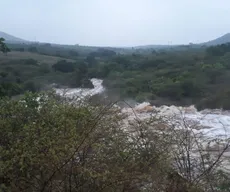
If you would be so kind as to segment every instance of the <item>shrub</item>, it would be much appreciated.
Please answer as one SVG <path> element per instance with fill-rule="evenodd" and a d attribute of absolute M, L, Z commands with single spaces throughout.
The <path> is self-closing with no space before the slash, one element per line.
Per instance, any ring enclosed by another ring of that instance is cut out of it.
<path fill-rule="evenodd" d="M 166 150 L 162 151 L 162 147 L 156 145 L 157 137 L 149 133 L 144 138 L 130 134 L 122 129 L 119 122 L 123 119 L 118 113 L 117 109 L 110 107 L 113 105 L 101 106 L 91 106 L 86 103 L 70 104 L 61 99 L 57 100 L 55 95 L 39 94 L 33 94 L 27 93 L 24 97 L 19 100 L 0 100 L 0 106 L 1 126 L 0 133 L 1 137 L 0 142 L 0 162 L 1 168 L 0 177 L 2 185 L 2 189 L 12 191 L 111 191 L 139 191 L 142 187 L 146 188 L 152 177 L 161 178 L 160 181 L 164 180 L 161 169 L 155 169 L 163 166 L 167 169 L 166 158 Z M 164 158 L 164 165 L 161 163 Z"/>
<path fill-rule="evenodd" d="M 38 64 L 38 62 L 36 60 L 32 59 L 26 59 L 25 61 L 24 59 L 24 64 L 27 65 L 33 65 L 37 66 Z"/>
<path fill-rule="evenodd" d="M 57 63 L 52 66 L 52 68 L 56 71 L 58 71 L 66 73 L 73 72 L 75 68 L 74 63 L 68 62 L 64 60 L 60 61 L 57 62 Z"/>

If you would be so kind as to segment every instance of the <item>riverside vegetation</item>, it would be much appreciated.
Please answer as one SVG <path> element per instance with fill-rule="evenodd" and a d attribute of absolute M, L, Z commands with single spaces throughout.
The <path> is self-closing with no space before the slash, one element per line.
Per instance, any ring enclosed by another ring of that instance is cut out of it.
<path fill-rule="evenodd" d="M 111 102 L 107 104 L 85 99 L 77 102 L 71 102 L 51 92 L 37 93 L 39 91 L 48 89 L 48 85 L 56 83 L 56 86 L 92 87 L 88 79 L 94 77 L 105 79 L 105 85 L 108 90 L 108 94 L 120 92 L 120 98 L 133 98 L 139 100 L 148 100 L 160 104 L 166 102 L 181 104 L 188 104 L 192 102 L 203 107 L 219 107 L 228 108 L 228 66 L 229 44 L 215 47 L 195 49 L 158 51 L 151 50 L 141 54 L 118 54 L 113 50 L 101 49 L 85 54 L 71 54 L 53 63 L 41 63 L 42 54 L 38 51 L 40 47 L 28 48 L 28 59 L 24 60 L 8 58 L 9 54 L 15 54 L 16 47 L 11 48 L 12 52 L 7 55 L 3 54 L 0 58 L 1 79 L 0 122 L 0 191 L 55 191 L 104 191 L 125 192 L 132 191 L 186 192 L 205 191 L 218 191 L 227 192 L 230 188 L 229 177 L 227 173 L 219 168 L 221 158 L 224 152 L 230 147 L 228 142 L 222 145 L 216 158 L 202 148 L 198 143 L 198 138 L 187 129 L 179 131 L 171 126 L 168 132 L 162 131 L 164 120 L 154 117 L 147 121 L 136 121 L 129 124 L 124 124 L 126 116 Z M 199 156 L 193 157 L 192 150 L 194 146 L 198 147 Z M 29 56 L 35 51 L 39 58 L 35 60 Z M 4 49 L 5 45 L 1 49 L 5 54 L 10 50 Z M 23 94 L 20 98 L 12 97 Z M 64 53 L 71 51 L 65 48 Z M 48 46 L 51 51 L 53 46 L 43 45 Z M 25 51 L 24 47 L 19 51 Z M 50 54 L 53 60 L 54 55 Z"/>
<path fill-rule="evenodd" d="M 230 77 L 230 44 L 226 44 L 210 47 L 204 47 L 196 48 L 188 46 L 175 47 L 164 50 L 145 49 L 141 50 L 135 49 L 131 51 L 127 49 L 91 48 L 84 47 L 82 48 L 77 48 L 56 47 L 49 44 L 22 45 L 9 45 L 12 51 L 7 58 L 4 54 L 0 55 L 1 87 L 0 95 L 12 96 L 28 91 L 37 91 L 49 88 L 49 85 L 54 84 L 70 87 L 87 87 L 91 89 L 92 85 L 88 79 L 93 78 L 99 78 L 104 79 L 104 85 L 112 95 L 116 94 L 119 98 L 131 98 L 137 101 L 149 101 L 156 105 L 168 104 L 185 105 L 195 104 L 199 109 L 210 108 L 217 108 L 230 109 L 229 97 L 230 91 L 229 87 Z"/>

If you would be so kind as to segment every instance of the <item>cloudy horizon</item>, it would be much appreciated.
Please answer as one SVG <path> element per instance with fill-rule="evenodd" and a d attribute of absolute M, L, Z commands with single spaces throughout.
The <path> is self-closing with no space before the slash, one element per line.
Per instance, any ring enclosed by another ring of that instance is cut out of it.
<path fill-rule="evenodd" d="M 230 15 L 230 2 L 226 0 L 204 0 L 200 1 L 196 0 L 192 1 L 174 0 L 67 0 L 63 1 L 59 0 L 51 0 L 47 1 L 43 0 L 38 1 L 34 0 L 23 0 L 15 2 L 15 0 L 2 0 L 0 3 L 1 10 L 0 15 L 0 30 L 20 38 L 31 41 L 36 41 L 63 44 L 74 44 L 98 46 L 131 46 L 157 44 L 178 44 L 199 43 L 211 40 L 230 32 L 230 20 L 228 19 Z"/>

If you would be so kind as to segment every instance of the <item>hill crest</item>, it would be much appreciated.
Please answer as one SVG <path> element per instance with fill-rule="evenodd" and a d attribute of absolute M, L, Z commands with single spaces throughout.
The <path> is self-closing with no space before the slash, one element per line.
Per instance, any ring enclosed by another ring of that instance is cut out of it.
<path fill-rule="evenodd" d="M 207 41 L 209 42 L 202 43 L 202 45 L 211 46 L 220 45 L 221 44 L 230 43 L 230 33 L 226 33 L 226 34 L 213 40 Z"/>
<path fill-rule="evenodd" d="M 226 34 L 213 40 L 212 40 L 202 43 L 196 45 L 200 46 L 198 45 L 213 46 L 228 43 L 230 43 L 230 33 L 226 33 Z M 32 43 L 32 42 L 19 38 L 4 32 L 0 31 L 0 37 L 3 37 L 6 41 L 8 43 Z M 157 45 L 151 44 L 149 45 L 135 46 L 134 48 L 144 49 L 149 48 L 167 48 L 171 46 L 167 45 Z M 173 46 L 179 46 L 177 45 L 170 45 Z"/>
<path fill-rule="evenodd" d="M 4 38 L 6 41 L 7 42 L 11 42 L 16 43 L 14 42 L 19 43 L 27 42 L 27 41 L 22 39 L 9 34 L 4 32 L 0 31 L 0 37 Z"/>

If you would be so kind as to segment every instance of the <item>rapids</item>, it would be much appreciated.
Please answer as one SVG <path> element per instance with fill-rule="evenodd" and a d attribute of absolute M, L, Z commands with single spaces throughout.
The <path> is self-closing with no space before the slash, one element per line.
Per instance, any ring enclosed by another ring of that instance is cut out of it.
<path fill-rule="evenodd" d="M 157 115 L 164 118 L 169 118 L 176 122 L 184 120 L 194 126 L 189 126 L 195 133 L 199 133 L 205 136 L 213 138 L 220 137 L 230 137 L 230 111 L 224 111 L 220 109 L 216 110 L 211 110 L 207 109 L 202 111 L 198 111 L 194 106 L 185 107 L 169 106 L 164 105 L 160 107 L 151 106 L 148 102 L 138 103 L 134 108 L 126 107 L 122 108 L 121 112 L 128 115 L 128 120 L 133 120 L 131 119 L 139 118 L 140 120 L 149 118 L 153 115 Z M 56 89 L 56 93 L 70 98 L 74 97 L 78 97 L 83 98 L 87 96 L 92 96 L 104 92 L 105 89 L 102 84 L 103 80 L 97 79 L 95 78 L 90 81 L 93 83 L 94 87 L 93 89 L 83 89 L 79 88 L 69 89 Z"/>
<path fill-rule="evenodd" d="M 78 97 L 83 98 L 87 96 L 92 96 L 103 92 L 104 90 L 104 88 L 102 84 L 103 80 L 98 79 L 94 78 L 90 80 L 91 81 L 94 87 L 93 89 L 81 88 L 76 88 L 60 89 L 55 89 L 56 93 L 60 95 L 65 95 L 63 96 L 71 98 L 75 97 Z"/>

